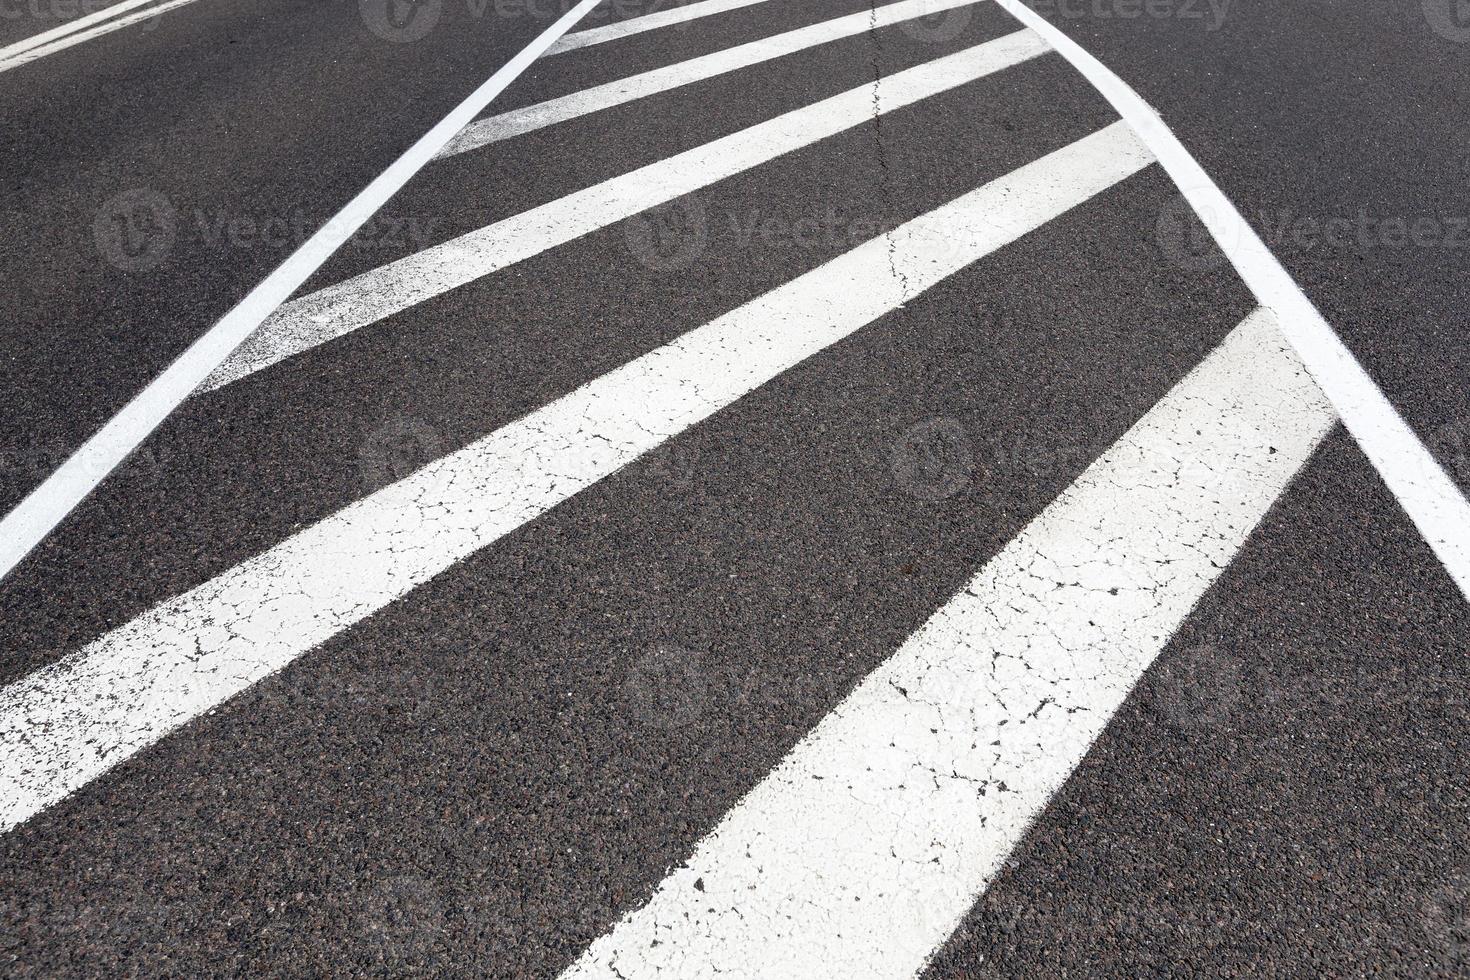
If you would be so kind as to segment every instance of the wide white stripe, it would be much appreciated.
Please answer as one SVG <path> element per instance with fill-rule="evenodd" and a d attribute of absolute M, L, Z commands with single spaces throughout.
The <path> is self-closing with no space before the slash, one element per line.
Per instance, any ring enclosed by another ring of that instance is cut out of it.
<path fill-rule="evenodd" d="M 201 390 L 214 389 L 546 250 L 867 121 L 882 114 L 977 79 L 1047 51 L 1034 32 L 1022 31 L 865 85 L 604 182 L 359 275 L 282 306 L 203 383 Z"/>
<path fill-rule="evenodd" d="M 701 0 L 697 2 L 566 35 L 545 52 L 548 56 L 682 23 L 760 3 L 767 0 Z"/>
<path fill-rule="evenodd" d="M 651 901 L 597 940 L 563 978 L 898 978 L 914 976 L 967 912 L 1034 817 L 1071 772 L 1157 653 L 1332 425 L 1332 412 L 1266 312 L 1259 310 L 1092 466 L 809 734 L 774 771 L 738 804 L 659 887 Z"/>
<path fill-rule="evenodd" d="M 1223 192 L 1182 145 L 1156 111 L 1127 84 L 1057 28 L 1017 0 L 998 0 L 1006 10 L 1047 39 L 1113 106 L 1149 146 L 1259 302 L 1275 311 L 1287 336 L 1355 439 L 1466 598 L 1470 598 L 1470 503 L 1321 314 Z"/>
<path fill-rule="evenodd" d="M 865 244 L 392 484 L 179 597 L 175 597 L 64 659 L 0 690 L 0 829 L 15 825 L 138 751 L 576 493 L 951 274 L 1146 166 L 1150 158 L 1123 124 L 1111 125 Z"/>
<path fill-rule="evenodd" d="M 55 53 L 126 27 L 149 20 L 190 3 L 195 0 L 169 0 L 164 3 L 124 16 L 116 16 L 124 9 L 136 7 L 133 3 L 121 4 L 70 23 L 9 47 L 0 51 L 0 72 L 4 72 Z M 104 14 L 115 18 L 88 29 L 80 29 L 83 22 L 91 22 Z M 44 43 L 36 43 L 48 35 L 57 35 L 57 39 Z"/>
<path fill-rule="evenodd" d="M 293 293 L 445 144 L 463 125 L 477 115 L 551 44 L 600 1 L 582 0 L 484 82 L 337 213 L 115 415 L 0 521 L 0 575 L 2 579 L 172 412 L 274 310 Z"/>
<path fill-rule="evenodd" d="M 974 3 L 980 0 L 901 0 L 869 11 L 863 11 L 629 77 L 481 120 L 468 126 L 438 154 L 442 158 L 501 140 L 804 50 L 808 48 L 941 11 Z"/>

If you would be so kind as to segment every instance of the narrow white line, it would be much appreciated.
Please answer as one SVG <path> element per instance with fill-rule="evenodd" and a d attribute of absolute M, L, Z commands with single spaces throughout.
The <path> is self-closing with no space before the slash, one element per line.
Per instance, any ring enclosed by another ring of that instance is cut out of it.
<path fill-rule="evenodd" d="M 40 542 L 250 334 L 299 287 L 436 153 L 467 122 L 474 118 L 551 44 L 600 1 L 581 0 L 416 142 L 193 344 L 32 492 L 0 522 L 0 580 Z"/>
<path fill-rule="evenodd" d="M 157 2 L 157 0 L 125 0 L 81 17 L 66 21 L 58 26 L 23 39 L 0 49 L 0 62 L 32 48 L 41 46 L 69 34 L 76 33 L 103 21 L 108 20 L 149 4 Z"/>
<path fill-rule="evenodd" d="M 484 145 L 804 50 L 808 48 L 944 10 L 976 3 L 981 0 L 902 0 L 868 11 L 863 11 L 629 77 L 481 120 L 468 126 L 438 154 L 441 158 L 478 148 Z"/>
<path fill-rule="evenodd" d="M 168 2 L 133 13 L 84 30 L 79 29 L 81 22 L 102 14 L 110 14 L 124 7 L 133 7 L 137 4 L 121 4 L 62 26 L 71 30 L 54 29 L 46 34 L 62 31 L 62 36 L 48 43 L 36 44 L 38 39 L 47 35 L 39 35 L 0 51 L 0 72 L 4 72 L 93 39 L 153 18 L 195 1 L 191 0 L 170 0 Z M 23 49 L 12 53 L 15 48 Z"/>
<path fill-rule="evenodd" d="M 1035 33 L 1024 30 L 865 85 L 604 182 L 359 275 L 282 306 L 205 381 L 201 390 L 214 389 L 546 250 L 867 121 L 874 117 L 974 80 L 1044 53 L 1047 49 Z"/>
<path fill-rule="evenodd" d="M 130 756 L 566 499 L 957 271 L 1138 171 L 1152 159 L 1123 124 L 1115 123 L 861 246 L 390 485 L 0 691 L 0 830 L 12 827 Z"/>
<path fill-rule="evenodd" d="M 547 56 L 585 47 L 746 7 L 767 0 L 700 0 L 700 1 L 591 29 L 566 35 L 547 50 Z"/>
<path fill-rule="evenodd" d="M 1265 310 L 1257 311 L 1031 523 L 827 717 L 700 842 L 691 859 L 664 879 L 652 899 L 592 945 L 562 978 L 901 978 L 915 976 L 968 911 L 1026 828 L 1070 774 L 1145 669 L 1330 428 L 1334 415 Z"/>
<path fill-rule="evenodd" d="M 1006 10 L 1047 39 L 1112 105 L 1148 145 L 1257 299 L 1275 312 L 1286 335 L 1378 473 L 1424 537 L 1464 596 L 1470 599 L 1470 503 L 1320 313 L 1222 191 L 1182 145 L 1155 110 L 1126 83 L 1062 32 L 1017 0 L 997 0 Z"/>

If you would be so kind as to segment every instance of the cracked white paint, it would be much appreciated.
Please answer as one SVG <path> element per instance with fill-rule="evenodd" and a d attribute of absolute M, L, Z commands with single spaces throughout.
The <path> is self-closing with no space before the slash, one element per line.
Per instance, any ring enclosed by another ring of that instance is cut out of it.
<path fill-rule="evenodd" d="M 12 827 L 128 757 L 566 499 L 977 259 L 1025 234 L 1146 166 L 1151 159 L 1125 125 L 1116 123 L 1006 175 L 829 262 L 398 481 L 91 643 L 81 650 L 0 690 L 0 829 Z M 889 271 L 900 269 L 906 288 Z"/>
<path fill-rule="evenodd" d="M 1048 49 L 1033 31 L 1023 30 L 854 89 L 593 186 L 377 268 L 283 305 L 202 384 L 201 391 L 214 389 L 547 250 L 858 125 L 875 117 L 969 82 L 1045 53 Z"/>
<path fill-rule="evenodd" d="M 862 11 L 589 88 L 572 94 L 492 116 L 466 126 L 438 155 L 442 158 L 653 95 L 841 39 L 861 35 L 873 29 L 980 2 L 976 0 L 900 0 L 869 11 Z"/>
<path fill-rule="evenodd" d="M 602 977 L 894 978 L 914 976 L 959 923 L 1037 813 L 1072 771 L 1154 657 L 1335 421 L 1332 411 L 1267 312 L 1258 310 L 1031 523 L 825 719 L 700 843 L 691 858 L 660 885 L 652 899 L 593 944 L 562 980 Z"/>
<path fill-rule="evenodd" d="M 565 35 L 546 51 L 545 57 L 619 39 L 657 29 L 675 25 L 761 3 L 768 0 L 701 0 L 668 9 Z"/>

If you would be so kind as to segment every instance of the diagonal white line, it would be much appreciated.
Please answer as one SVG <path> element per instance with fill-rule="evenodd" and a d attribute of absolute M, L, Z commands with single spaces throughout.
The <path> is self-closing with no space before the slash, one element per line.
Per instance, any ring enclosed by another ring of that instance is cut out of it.
<path fill-rule="evenodd" d="M 980 0 L 901 0 L 867 11 L 863 11 L 586 89 L 569 95 L 480 120 L 465 127 L 439 154 L 441 158 L 473 149 L 501 140 L 804 50 L 808 48 L 952 8 L 970 5 Z"/>
<path fill-rule="evenodd" d="M 829 715 L 717 825 L 642 908 L 628 915 L 563 974 L 563 980 L 740 977 L 781 979 L 914 977 L 961 920 L 1035 816 L 1071 773 L 1142 673 L 1331 427 L 1334 414 L 1265 310 L 1256 311 Z"/>
<path fill-rule="evenodd" d="M 170 600 L 67 657 L 0 690 L 0 829 L 12 827 L 115 765 L 551 508 L 962 268 L 1140 170 L 1152 160 L 1123 124 L 1114 124 L 1008 174 L 825 264 L 342 510 L 185 594 Z"/>
<path fill-rule="evenodd" d="M 0 72 L 4 72 L 90 40 L 151 19 L 196 0 L 169 0 L 164 3 L 123 16 L 117 16 L 126 10 L 136 8 L 139 4 L 130 2 L 116 5 L 0 50 Z M 88 25 L 101 20 L 107 21 L 84 29 Z"/>
<path fill-rule="evenodd" d="M 1005 10 L 1039 33 L 1080 72 L 1139 133 L 1260 303 L 1275 311 L 1286 335 L 1370 461 L 1464 595 L 1470 600 L 1470 502 L 1348 349 L 1316 307 L 1222 191 L 1184 147 L 1156 111 L 1125 82 L 1065 34 L 1017 0 L 998 0 Z"/>
<path fill-rule="evenodd" d="M 582 0 L 497 71 L 353 198 L 232 309 L 202 335 L 0 521 L 0 579 L 5 576 L 123 461 L 210 373 L 416 173 L 451 136 L 479 113 L 553 42 L 600 1 Z"/>
<path fill-rule="evenodd" d="M 862 86 L 585 189 L 388 264 L 283 305 L 204 382 L 200 390 L 214 389 L 546 250 L 870 120 L 875 117 L 1038 56 L 1048 50 L 1034 33 L 1023 30 Z"/>
<path fill-rule="evenodd" d="M 545 52 L 547 56 L 619 39 L 645 32 L 691 21 L 761 3 L 768 0 L 701 0 L 697 2 L 566 35 Z"/>

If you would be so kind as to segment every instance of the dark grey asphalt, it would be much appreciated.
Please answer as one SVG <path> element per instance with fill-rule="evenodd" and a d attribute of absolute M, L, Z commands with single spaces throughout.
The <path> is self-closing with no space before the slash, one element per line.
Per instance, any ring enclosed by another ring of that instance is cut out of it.
<path fill-rule="evenodd" d="M 1158 235 L 1176 195 L 1154 167 L 958 275 L 416 591 L 0 839 L 0 965 L 13 975 L 553 975 L 654 886 L 797 739 L 1209 350 L 1253 305 L 1227 265 L 1179 261 Z M 1469 944 L 1465 605 L 1352 443 L 1339 431 L 1282 500 L 1161 658 L 930 971 L 936 975 L 1454 975 Z M 709 241 L 687 266 L 649 269 L 615 225 L 188 403 L 0 588 L 0 683 L 13 680 L 423 464 L 898 224 L 1112 120 L 1103 102 L 1054 55 L 932 99 L 697 193 Z M 34 446 L 73 445 L 286 254 L 281 248 L 211 245 L 194 216 L 323 218 L 551 19 L 456 5 L 423 40 L 393 45 L 367 32 L 356 4 L 258 6 L 198 0 L 139 41 L 125 34 L 0 76 L 8 161 L 0 261 L 20 271 L 0 352 L 13 375 L 0 438 L 13 439 L 10 500 L 41 475 Z M 1464 95 L 1420 84 L 1466 70 L 1405 23 L 1379 34 L 1363 16 L 1270 11 L 1237 3 L 1213 32 L 1185 20 L 1060 19 L 1155 103 L 1245 212 L 1442 207 L 1470 214 L 1461 183 L 1430 193 L 1429 166 L 1454 174 L 1453 125 L 1427 116 Z M 387 207 L 410 233 L 343 251 L 312 283 L 321 286 L 691 146 L 1015 28 L 998 9 L 981 4 L 957 35 L 936 42 L 893 27 L 434 163 Z M 1426 435 L 1466 416 L 1451 248 L 1362 248 L 1352 259 L 1271 243 Z M 540 62 L 505 94 L 500 110 L 863 8 L 850 0 L 773 3 Z M 123 186 L 155 187 L 180 211 L 179 239 L 156 269 L 130 273 L 98 260 L 92 214 Z M 896 480 L 891 457 L 905 431 L 953 419 L 973 446 L 962 491 L 940 500 Z M 1418 58 L 1363 105 L 1307 79 L 1344 71 L 1395 44 Z M 742 243 L 738 227 L 816 216 L 830 232 Z M 1384 146 L 1394 116 L 1422 119 L 1424 165 Z"/>

